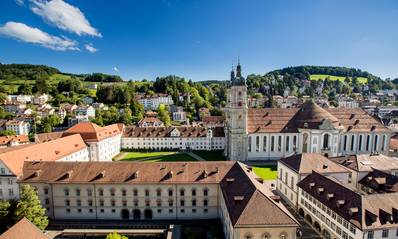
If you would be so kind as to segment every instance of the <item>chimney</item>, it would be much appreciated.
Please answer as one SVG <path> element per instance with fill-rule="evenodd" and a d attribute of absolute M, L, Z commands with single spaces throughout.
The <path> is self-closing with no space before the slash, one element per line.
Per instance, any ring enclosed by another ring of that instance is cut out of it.
<path fill-rule="evenodd" d="M 339 207 L 340 207 L 344 205 L 345 203 L 345 201 L 343 200 L 337 200 L 336 204 L 338 208 Z"/>
<path fill-rule="evenodd" d="M 329 200 L 333 198 L 334 196 L 334 194 L 332 193 L 328 193 L 327 196 L 328 201 Z"/>

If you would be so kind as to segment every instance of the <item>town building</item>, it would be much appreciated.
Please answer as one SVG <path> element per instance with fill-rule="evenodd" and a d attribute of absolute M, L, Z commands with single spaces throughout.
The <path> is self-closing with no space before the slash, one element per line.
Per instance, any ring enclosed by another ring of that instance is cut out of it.
<path fill-rule="evenodd" d="M 2 234 L 0 235 L 0 239 L 28 239 L 26 238 L 33 239 L 49 239 L 44 233 L 31 222 L 27 219 L 26 218 L 22 218 L 22 219 Z"/>
<path fill-rule="evenodd" d="M 360 108 L 351 109 L 343 108 L 323 108 L 311 101 L 306 101 L 300 108 L 280 109 L 276 108 L 254 109 L 248 109 L 246 101 L 247 89 L 245 81 L 241 74 L 241 66 L 237 65 L 236 76 L 233 71 L 231 75 L 231 86 L 227 94 L 227 104 L 224 109 L 226 117 L 226 148 L 225 153 L 229 159 L 242 161 L 253 160 L 274 160 L 290 156 L 297 153 L 320 153 L 330 157 L 335 156 L 355 154 L 368 154 L 374 152 L 387 154 L 389 149 L 390 130 Z"/>
<path fill-rule="evenodd" d="M 8 136 L 0 136 L 0 148 L 3 148 L 16 146 L 30 143 L 29 139 L 27 135 L 12 135 Z"/>
<path fill-rule="evenodd" d="M 6 130 L 14 131 L 13 132 L 17 135 L 28 135 L 30 131 L 30 125 L 28 122 L 17 120 L 10 120 L 5 123 Z"/>
<path fill-rule="evenodd" d="M 92 106 L 86 105 L 81 105 L 76 108 L 75 113 L 76 116 L 87 116 L 89 118 L 95 118 L 96 115 L 95 110 Z"/>
<path fill-rule="evenodd" d="M 50 99 L 50 95 L 46 94 L 40 94 L 42 95 L 37 95 L 33 96 L 32 101 L 33 104 L 38 105 L 42 105 L 47 103 Z"/>
<path fill-rule="evenodd" d="M 324 175 L 332 176 L 341 182 L 348 183 L 350 171 L 339 164 L 332 161 L 320 154 L 314 153 L 302 153 L 278 160 L 277 166 L 278 170 L 277 189 L 279 195 L 287 202 L 295 208 L 297 208 L 298 191 L 297 184 L 299 182 L 314 171 Z"/>
<path fill-rule="evenodd" d="M 32 95 L 7 95 L 6 103 L 13 103 L 28 104 L 32 102 Z"/>
<path fill-rule="evenodd" d="M 342 96 L 338 98 L 338 107 L 345 108 L 357 108 L 359 107 L 359 103 L 354 99 L 352 97 Z"/>
<path fill-rule="evenodd" d="M 183 107 L 179 107 L 181 106 L 177 107 L 170 107 L 170 111 L 172 114 L 172 120 L 178 122 L 183 122 L 187 121 L 187 116 L 185 111 L 184 113 Z"/>
<path fill-rule="evenodd" d="M 164 125 L 164 124 L 159 118 L 155 117 L 145 117 L 139 121 L 138 124 L 139 127 L 163 127 Z"/>
<path fill-rule="evenodd" d="M 161 162 L 157 163 L 123 162 L 90 162 L 86 163 L 58 162 L 26 162 L 23 168 L 23 177 L 18 181 L 22 185 L 28 184 L 36 188 L 41 202 L 46 211 L 49 218 L 57 220 L 161 220 L 221 219 L 225 238 L 230 239 L 280 238 L 285 239 L 296 238 L 298 223 L 291 215 L 277 198 L 273 197 L 269 189 L 259 180 L 250 167 L 238 162 L 225 161 L 223 162 Z"/>
<path fill-rule="evenodd" d="M 160 104 L 167 105 L 165 106 L 173 105 L 174 103 L 172 98 L 171 95 L 159 93 L 160 94 L 148 95 L 142 94 L 138 94 L 136 97 L 141 104 L 143 105 L 145 110 L 157 110 Z"/>
<path fill-rule="evenodd" d="M 398 195 L 396 191 L 380 193 L 376 191 L 371 192 L 365 191 L 342 184 L 334 178 L 313 171 L 313 172 L 297 184 L 298 190 L 298 208 L 299 214 L 305 218 L 307 222 L 314 226 L 315 229 L 321 233 L 324 238 L 332 238 L 357 239 L 396 238 L 398 234 L 398 222 L 396 213 L 398 210 Z M 376 181 L 378 186 L 389 187 L 386 183 L 386 177 L 378 175 L 375 180 L 369 179 L 369 185 Z"/>
<path fill-rule="evenodd" d="M 123 149 L 139 149 L 162 150 L 170 149 L 177 150 L 222 150 L 225 146 L 225 140 L 224 129 L 221 127 L 210 128 L 187 126 L 179 126 L 177 127 L 126 127 L 121 140 Z"/>
<path fill-rule="evenodd" d="M 223 116 L 205 116 L 207 117 L 203 117 L 202 122 L 205 127 L 212 127 L 210 128 L 217 127 L 224 127 L 225 125 L 225 117 Z"/>
<path fill-rule="evenodd" d="M 85 96 L 82 100 L 84 104 L 89 105 L 93 104 L 94 103 L 94 99 L 93 98 L 89 96 Z"/>
<path fill-rule="evenodd" d="M 90 161 L 112 161 L 113 157 L 120 153 L 121 145 L 121 137 L 123 129 L 123 126 L 118 124 L 114 124 L 102 127 L 90 122 L 84 122 L 76 125 L 63 132 L 63 137 L 76 134 L 80 135 L 88 146 L 89 156 Z"/>
<path fill-rule="evenodd" d="M 65 115 L 74 115 L 75 111 L 78 107 L 78 106 L 74 104 L 64 103 L 62 104 L 60 104 L 58 112 L 59 115 L 62 120 L 67 116 Z"/>
<path fill-rule="evenodd" d="M 26 109 L 27 108 L 26 104 L 22 103 L 6 103 L 8 104 L 4 104 L 3 107 L 4 109 L 7 113 L 18 114 L 18 112 L 20 112 Z"/>
<path fill-rule="evenodd" d="M 85 143 L 80 135 L 72 135 L 70 136 L 47 142 L 39 144 L 34 144 L 22 145 L 4 149 L 0 149 L 0 200 L 7 200 L 19 198 L 19 187 L 17 183 L 17 178 L 21 176 L 22 172 L 22 168 L 25 161 L 33 161 L 37 162 L 42 161 L 89 161 L 89 154 Z"/>

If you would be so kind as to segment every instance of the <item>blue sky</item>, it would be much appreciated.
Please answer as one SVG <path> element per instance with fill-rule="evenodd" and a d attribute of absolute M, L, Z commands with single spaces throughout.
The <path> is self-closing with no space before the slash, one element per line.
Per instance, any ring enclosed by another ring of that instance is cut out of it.
<path fill-rule="evenodd" d="M 236 58 L 240 56 L 244 74 L 253 73 L 263 74 L 269 71 L 283 67 L 309 64 L 318 65 L 334 65 L 360 68 L 382 77 L 398 78 L 398 1 L 394 0 L 276 0 L 111 0 L 0 0 L 0 62 L 16 63 L 46 64 L 56 67 L 65 72 L 82 73 L 100 72 L 120 75 L 125 79 L 140 80 L 144 78 L 152 80 L 157 76 L 176 74 L 192 80 L 224 80 L 228 78 L 231 65 L 236 63 Z"/>

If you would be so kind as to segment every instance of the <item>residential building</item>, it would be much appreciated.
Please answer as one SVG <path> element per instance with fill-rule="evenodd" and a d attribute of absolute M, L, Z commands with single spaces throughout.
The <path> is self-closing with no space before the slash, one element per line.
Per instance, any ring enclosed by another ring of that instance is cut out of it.
<path fill-rule="evenodd" d="M 92 97 L 86 96 L 82 99 L 84 104 L 89 105 L 93 104 L 94 103 L 94 99 Z"/>
<path fill-rule="evenodd" d="M 224 129 L 221 127 L 210 128 L 186 126 L 180 126 L 178 127 L 126 127 L 122 137 L 122 148 L 127 149 L 143 149 L 160 150 L 164 149 L 185 150 L 220 150 L 225 148 L 225 140 Z"/>
<path fill-rule="evenodd" d="M 142 94 L 138 94 L 136 97 L 141 104 L 143 105 L 145 110 L 157 110 L 160 104 L 167 105 L 165 106 L 173 105 L 174 103 L 172 98 L 171 95 L 159 93 L 160 94 L 148 95 Z"/>
<path fill-rule="evenodd" d="M 225 117 L 223 116 L 205 116 L 207 117 L 203 117 L 202 121 L 204 126 L 207 127 L 224 127 L 225 125 Z"/>
<path fill-rule="evenodd" d="M 390 135 L 391 131 L 378 121 L 359 108 L 352 109 L 344 108 L 323 108 L 311 101 L 307 101 L 299 108 L 281 109 L 275 108 L 255 109 L 247 107 L 246 101 L 247 89 L 245 81 L 241 74 L 241 68 L 238 64 L 236 76 L 231 72 L 231 86 L 227 94 L 227 105 L 224 109 L 226 118 L 226 148 L 225 153 L 229 159 L 242 161 L 253 160 L 274 160 L 290 156 L 297 153 L 321 153 L 330 157 L 335 156 L 355 154 L 368 154 L 374 152 L 387 154 L 389 149 Z"/>
<path fill-rule="evenodd" d="M 42 105 L 47 103 L 50 99 L 50 95 L 46 94 L 40 94 L 42 95 L 37 95 L 33 96 L 32 101 L 33 104 L 38 105 Z"/>
<path fill-rule="evenodd" d="M 5 127 L 6 125 L 6 130 L 9 130 L 15 132 L 16 135 L 28 135 L 30 131 L 30 125 L 28 122 L 17 120 L 9 120 L 8 122 L 7 120 Z"/>
<path fill-rule="evenodd" d="M 67 114 L 69 115 L 73 115 L 75 114 L 75 110 L 79 107 L 78 106 L 74 104 L 64 103 L 65 104 L 60 104 L 59 108 L 59 112 L 58 113 L 62 120 L 63 119 L 65 118 Z"/>
<path fill-rule="evenodd" d="M 22 111 L 27 108 L 26 104 L 22 103 L 8 103 L 4 105 L 3 106 L 4 110 L 8 113 L 17 114 L 17 113 Z"/>
<path fill-rule="evenodd" d="M 164 127 L 164 124 L 159 118 L 155 117 L 145 117 L 139 121 L 138 124 L 139 127 Z"/>
<path fill-rule="evenodd" d="M 16 146 L 30 143 L 29 139 L 27 135 L 19 135 L 13 136 L 15 135 L 11 135 L 9 136 L 0 136 L 0 148 L 3 148 Z"/>
<path fill-rule="evenodd" d="M 0 235 L 0 239 L 28 239 L 26 238 L 33 239 L 49 239 L 42 231 L 31 222 L 27 219 L 24 217 L 18 222 L 2 234 Z"/>
<path fill-rule="evenodd" d="M 15 103 L 24 104 L 28 104 L 32 102 L 32 95 L 8 95 L 6 101 L 8 103 Z"/>
<path fill-rule="evenodd" d="M 95 118 L 96 115 L 95 110 L 92 106 L 84 105 L 82 106 L 78 106 L 75 111 L 75 115 L 78 116 L 87 116 L 89 118 Z"/>
<path fill-rule="evenodd" d="M 220 219 L 226 239 L 277 238 L 295 239 L 298 223 L 280 202 L 272 197 L 270 191 L 261 182 L 248 166 L 237 162 L 168 162 L 150 163 L 128 162 L 90 162 L 86 163 L 58 162 L 26 162 L 23 168 L 23 177 L 18 181 L 23 185 L 28 184 L 36 188 L 41 202 L 49 217 L 56 220 L 80 220 L 84 219 L 97 220 L 171 220 Z"/>
<path fill-rule="evenodd" d="M 264 97 L 258 97 L 260 98 L 254 97 L 248 97 L 247 101 L 248 107 L 253 108 L 263 108 L 265 106 L 265 102 L 266 102 Z"/>
<path fill-rule="evenodd" d="M 112 161 L 113 157 L 120 153 L 121 143 L 121 137 L 123 129 L 123 125 L 119 124 L 114 124 L 102 127 L 90 122 L 83 122 L 76 125 L 63 132 L 63 137 L 70 135 L 79 134 L 87 145 L 88 147 L 90 161 Z"/>
<path fill-rule="evenodd" d="M 0 150 L 0 200 L 5 200 L 14 199 L 19 197 L 19 187 L 17 183 L 17 178 L 21 177 L 23 164 L 26 161 L 33 161 L 37 162 L 42 161 L 89 161 L 89 154 L 87 150 L 87 147 L 80 135 L 72 135 L 70 136 L 47 142 L 39 144 L 33 144 L 16 146 L 3 151 Z"/>
<path fill-rule="evenodd" d="M 353 98 L 345 96 L 343 96 L 338 98 L 338 107 L 345 108 L 357 108 L 359 107 L 359 103 L 355 100 Z"/>

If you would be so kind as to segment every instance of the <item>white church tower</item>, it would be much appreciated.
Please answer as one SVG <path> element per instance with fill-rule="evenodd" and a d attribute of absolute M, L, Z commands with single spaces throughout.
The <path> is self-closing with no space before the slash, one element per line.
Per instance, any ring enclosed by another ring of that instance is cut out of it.
<path fill-rule="evenodd" d="M 229 160 L 246 161 L 247 159 L 247 149 L 248 145 L 247 138 L 247 113 L 248 109 L 247 104 L 247 91 L 246 82 L 245 78 L 241 76 L 241 66 L 239 62 L 236 69 L 236 77 L 233 69 L 231 72 L 231 86 L 227 93 L 227 104 L 224 109 L 227 123 L 226 130 L 226 141 L 225 154 Z"/>

